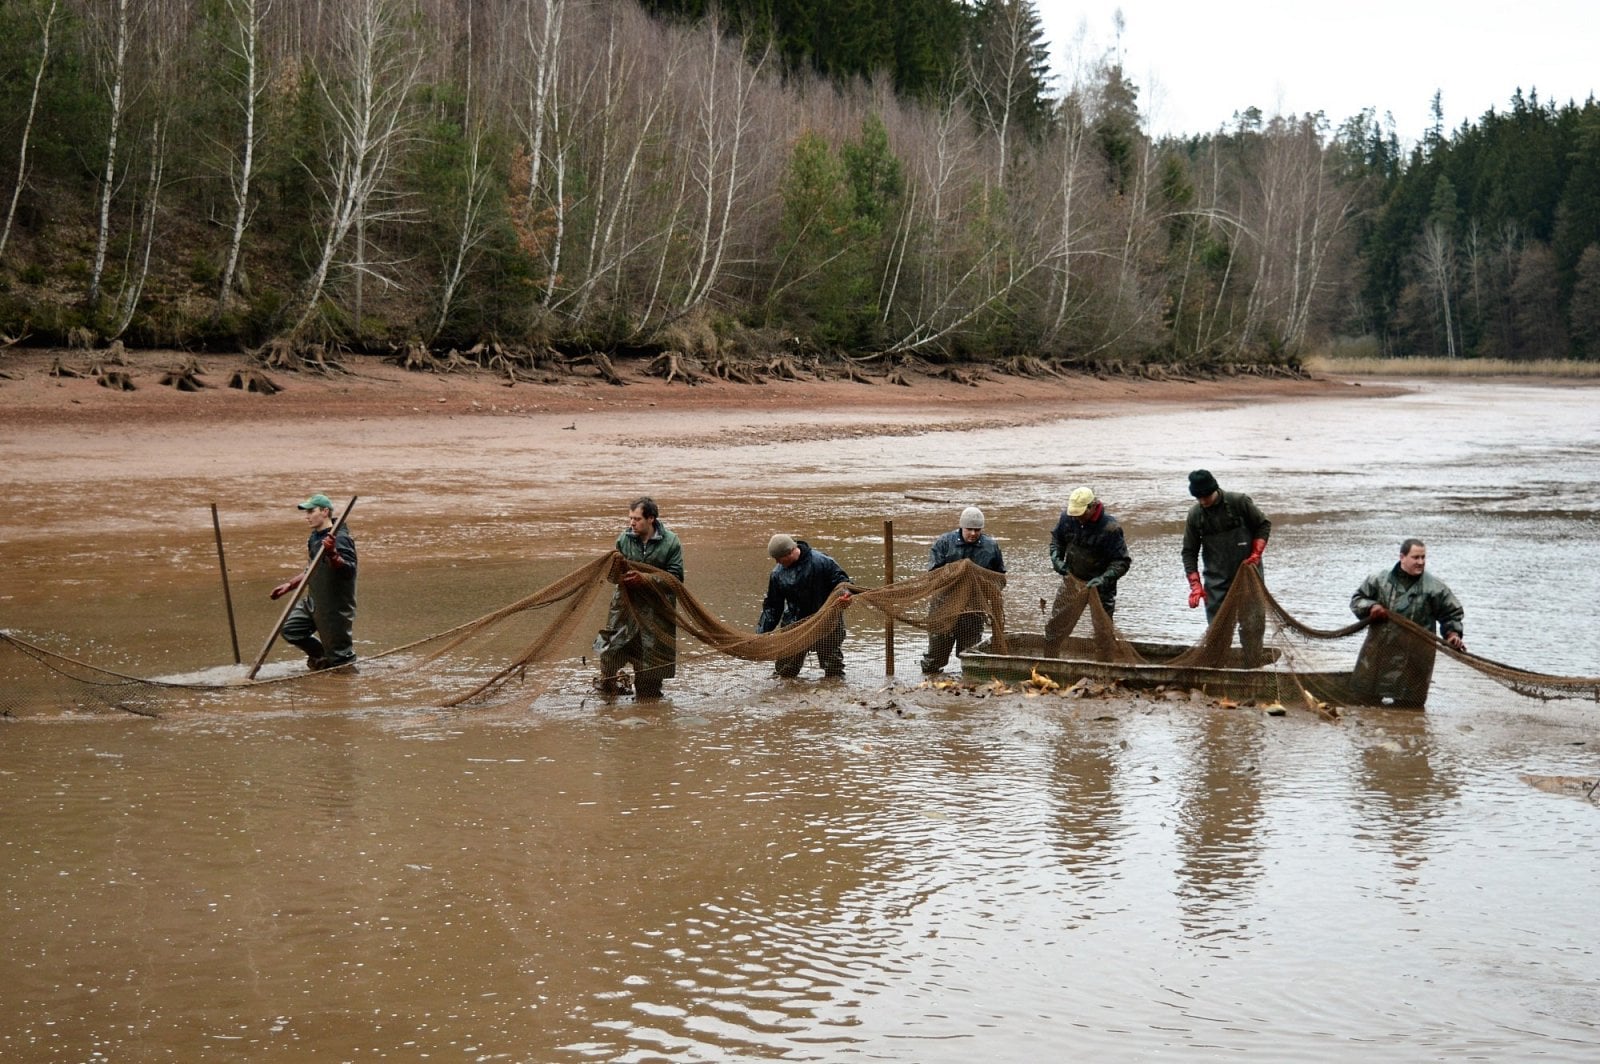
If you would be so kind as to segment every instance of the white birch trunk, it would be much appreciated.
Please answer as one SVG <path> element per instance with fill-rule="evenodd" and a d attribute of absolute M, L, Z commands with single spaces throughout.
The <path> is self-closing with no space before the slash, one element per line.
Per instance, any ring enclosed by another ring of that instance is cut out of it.
<path fill-rule="evenodd" d="M 118 138 L 123 116 L 128 40 L 128 0 L 114 0 L 115 8 L 112 26 L 111 63 L 109 92 L 110 110 L 105 163 L 102 171 L 98 213 L 98 227 L 88 295 L 91 310 L 98 304 L 109 239 L 111 204 L 116 176 Z"/>
<path fill-rule="evenodd" d="M 371 219 L 371 200 L 380 193 L 397 154 L 411 133 L 409 98 L 420 72 L 420 56 L 411 43 L 400 39 L 396 13 L 385 0 L 352 0 L 341 13 L 339 56 L 342 68 L 332 73 L 349 81 L 323 85 L 324 97 L 332 115 L 334 137 L 323 185 L 327 190 L 323 235 L 315 267 L 302 287 L 298 313 L 289 331 L 292 336 L 302 332 L 315 314 L 340 251 L 355 225 Z M 381 216 L 397 219 L 403 212 L 390 210 Z M 360 271 L 371 269 L 363 254 Z"/>
<path fill-rule="evenodd" d="M 51 48 L 51 37 L 58 5 L 57 0 L 52 0 L 41 25 L 42 35 L 39 63 L 34 77 L 27 114 L 20 140 L 16 180 L 3 227 L 0 231 L 0 256 L 2 256 L 8 243 L 21 193 L 26 184 L 28 169 L 28 151 L 44 74 L 49 61 Z"/>
<path fill-rule="evenodd" d="M 140 234 L 142 249 L 137 269 L 125 271 L 126 276 L 118 300 L 118 316 L 110 338 L 118 337 L 128 328 L 136 311 L 148 274 L 156 230 L 165 161 L 167 124 L 164 116 L 158 116 L 150 132 L 150 161 Z"/>
<path fill-rule="evenodd" d="M 230 177 L 234 201 L 234 212 L 219 290 L 215 316 L 220 317 L 226 310 L 235 283 L 244 235 L 250 216 L 250 192 L 257 139 L 257 102 L 264 88 L 259 72 L 261 23 L 270 7 L 259 0 L 230 0 L 230 9 L 240 36 L 236 46 L 230 45 L 230 50 L 245 63 L 245 78 L 241 102 L 243 129 L 241 151 Z"/>
<path fill-rule="evenodd" d="M 437 338 L 446 325 L 456 297 L 463 285 L 479 248 L 491 231 L 484 223 L 486 208 L 492 189 L 492 171 L 482 158 L 483 131 L 479 129 L 471 133 L 464 198 L 450 258 L 445 264 L 444 280 L 441 291 L 439 311 L 430 338 Z"/>

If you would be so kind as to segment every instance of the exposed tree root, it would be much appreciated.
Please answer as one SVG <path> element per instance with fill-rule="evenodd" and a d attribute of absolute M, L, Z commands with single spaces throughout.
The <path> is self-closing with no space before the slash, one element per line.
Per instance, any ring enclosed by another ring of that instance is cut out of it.
<path fill-rule="evenodd" d="M 97 366 L 94 375 L 101 386 L 117 391 L 132 391 L 136 389 L 131 377 L 126 371 L 118 369 L 107 370 Z"/>
<path fill-rule="evenodd" d="M 682 379 L 687 385 L 694 386 L 700 383 L 704 378 L 698 360 L 673 350 L 664 350 L 648 364 L 647 372 L 653 375 L 663 377 L 668 385 L 675 379 Z"/>
<path fill-rule="evenodd" d="M 765 382 L 758 371 L 747 363 L 730 360 L 720 356 L 712 363 L 711 371 L 714 375 L 726 381 L 749 385 L 758 385 Z"/>
<path fill-rule="evenodd" d="M 255 368 L 241 368 L 234 371 L 228 382 L 228 387 L 258 394 L 272 395 L 283 389 L 263 371 Z"/>
<path fill-rule="evenodd" d="M 589 351 L 583 357 L 592 364 L 607 383 L 616 386 L 625 386 L 626 382 L 620 375 L 609 357 L 600 351 Z"/>
<path fill-rule="evenodd" d="M 803 379 L 801 372 L 792 359 L 786 356 L 775 356 L 764 366 L 764 372 L 768 377 L 783 380 L 798 381 Z"/>
<path fill-rule="evenodd" d="M 209 386 L 199 378 L 204 370 L 195 358 L 191 357 L 182 363 L 166 370 L 160 379 L 161 385 L 173 387 L 180 391 L 191 392 L 201 390 Z"/>

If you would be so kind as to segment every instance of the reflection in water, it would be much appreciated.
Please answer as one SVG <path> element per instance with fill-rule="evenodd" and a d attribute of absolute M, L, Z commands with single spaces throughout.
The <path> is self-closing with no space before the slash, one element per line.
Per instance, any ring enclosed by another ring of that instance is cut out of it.
<path fill-rule="evenodd" d="M 1088 722 L 1076 718 L 1066 723 L 1056 744 L 1051 764 L 1051 789 L 1055 804 L 1053 824 L 1058 836 L 1054 844 L 1056 855 L 1079 889 L 1095 886 L 1115 875 L 1116 844 L 1126 827 L 1122 820 L 1121 803 L 1117 783 L 1118 758 L 1110 748 L 1116 730 L 1110 722 Z"/>
<path fill-rule="evenodd" d="M 1457 799 L 1461 787 L 1447 758 L 1435 750 L 1428 719 L 1421 713 L 1382 713 L 1383 729 L 1359 746 L 1358 776 L 1358 812 L 1362 824 L 1370 829 L 1366 837 L 1388 848 L 1399 874 L 1395 882 L 1401 886 L 1415 886 L 1419 870 L 1426 861 L 1441 825 L 1434 822 L 1444 809 Z"/>
<path fill-rule="evenodd" d="M 1250 934 L 1248 916 L 1251 888 L 1260 874 L 1261 770 L 1260 760 L 1261 726 L 1257 717 L 1230 711 L 1199 711 L 1184 747 L 1189 763 L 1180 773 L 1177 803 L 1178 897 L 1185 930 L 1197 939 L 1215 936 L 1246 937 Z"/>

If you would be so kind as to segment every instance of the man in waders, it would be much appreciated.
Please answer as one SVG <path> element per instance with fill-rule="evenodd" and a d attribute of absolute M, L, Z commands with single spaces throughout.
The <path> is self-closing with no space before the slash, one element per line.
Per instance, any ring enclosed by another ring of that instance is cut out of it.
<path fill-rule="evenodd" d="M 308 669 L 317 670 L 349 666 L 357 659 L 353 647 L 353 626 L 356 609 L 357 549 L 347 525 L 333 532 L 333 504 L 325 494 L 317 493 L 298 505 L 311 528 L 307 544 L 308 557 L 315 557 L 320 547 L 324 556 L 314 569 L 274 588 L 270 596 L 274 601 L 299 587 L 303 579 L 310 581 L 308 591 L 293 607 L 281 628 L 283 639 L 306 653 Z"/>
<path fill-rule="evenodd" d="M 1049 554 L 1052 567 L 1062 578 L 1046 628 L 1046 653 L 1051 656 L 1058 654 L 1063 641 L 1071 634 L 1088 603 L 1087 590 L 1096 593 L 1107 615 L 1114 615 L 1117 595 L 1117 581 L 1131 569 L 1131 559 L 1120 524 L 1104 507 L 1091 488 L 1082 486 L 1073 491 L 1052 533 Z M 1082 582 L 1084 591 L 1074 585 L 1074 580 Z"/>
<path fill-rule="evenodd" d="M 1189 473 L 1189 491 L 1196 501 L 1188 512 L 1181 554 L 1190 589 L 1189 608 L 1205 603 L 1208 625 L 1214 620 L 1241 565 L 1260 566 L 1272 525 L 1248 495 L 1222 491 L 1213 474 L 1201 468 Z M 1262 603 L 1249 603 L 1237 618 L 1239 638 L 1247 668 L 1265 663 L 1264 649 L 1265 613 Z"/>
<path fill-rule="evenodd" d="M 944 533 L 935 540 L 930 549 L 928 572 L 964 560 L 1003 576 L 1006 570 L 1001 550 L 995 540 L 984 532 L 985 520 L 983 512 L 975 506 L 968 506 L 960 513 L 957 529 Z M 920 663 L 923 674 L 934 674 L 943 671 L 953 649 L 959 652 L 967 650 L 978 643 L 982 636 L 985 614 L 980 612 L 966 612 L 936 626 L 930 623 L 927 650 Z M 929 618 L 935 618 L 948 606 L 936 596 L 929 608 Z"/>
<path fill-rule="evenodd" d="M 624 569 L 615 578 L 619 588 L 614 592 L 606 624 L 597 635 L 593 647 L 600 657 L 601 675 L 596 682 L 596 688 L 607 695 L 622 691 L 624 666 L 632 665 L 634 690 L 640 698 L 660 698 L 664 679 L 675 677 L 676 652 L 675 595 L 662 576 Z M 680 583 L 684 577 L 682 548 L 678 537 L 660 521 L 658 504 L 647 496 L 633 501 L 628 514 L 628 526 L 618 536 L 614 548 L 628 561 L 643 563 L 673 575 Z"/>
<path fill-rule="evenodd" d="M 1399 560 L 1393 567 L 1369 574 L 1349 601 L 1354 615 L 1370 624 L 1351 679 L 1352 692 L 1365 702 L 1419 708 L 1425 704 L 1436 655 L 1435 630 L 1452 649 L 1464 650 L 1463 607 L 1448 586 L 1426 571 L 1426 546 L 1420 539 L 1408 538 L 1401 544 Z M 1385 623 L 1392 616 L 1402 616 L 1428 631 L 1428 638 L 1421 638 L 1395 624 Z"/>
<path fill-rule="evenodd" d="M 787 534 L 779 533 L 770 538 L 767 554 L 776 564 L 769 576 L 769 583 L 756 631 L 763 634 L 798 623 L 821 609 L 838 586 L 849 582 L 849 577 L 834 559 Z M 845 665 L 842 650 L 846 629 L 841 611 L 835 625 L 821 635 L 809 648 L 775 661 L 775 675 L 790 678 L 798 676 L 807 653 L 814 651 L 826 678 L 843 678 Z M 838 593 L 842 605 L 848 607 L 851 593 L 846 589 Z"/>

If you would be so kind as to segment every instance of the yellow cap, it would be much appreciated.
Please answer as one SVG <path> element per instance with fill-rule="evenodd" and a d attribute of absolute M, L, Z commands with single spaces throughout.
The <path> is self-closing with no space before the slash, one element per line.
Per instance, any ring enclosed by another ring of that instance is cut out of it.
<path fill-rule="evenodd" d="M 1089 488 L 1085 486 L 1078 488 L 1071 493 L 1067 508 L 1068 516 L 1077 517 L 1083 515 L 1095 501 L 1095 493 Z"/>

